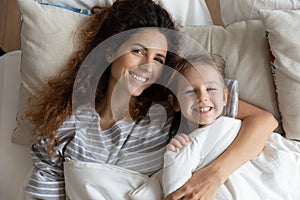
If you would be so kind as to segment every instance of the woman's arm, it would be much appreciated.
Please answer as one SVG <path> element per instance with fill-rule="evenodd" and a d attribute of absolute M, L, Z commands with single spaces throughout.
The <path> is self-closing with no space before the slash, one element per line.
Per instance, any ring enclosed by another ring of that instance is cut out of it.
<path fill-rule="evenodd" d="M 219 188 L 234 171 L 260 153 L 273 130 L 277 127 L 278 123 L 276 119 L 269 113 L 252 105 L 240 100 L 238 110 L 238 114 L 237 118 L 243 121 L 241 128 L 238 135 L 234 141 L 223 154 L 219 156 L 216 160 L 206 167 L 198 170 L 194 172 L 192 177 L 186 184 L 170 195 L 165 198 L 165 200 L 181 199 L 182 198 L 191 200 L 196 199 L 213 199 Z"/>

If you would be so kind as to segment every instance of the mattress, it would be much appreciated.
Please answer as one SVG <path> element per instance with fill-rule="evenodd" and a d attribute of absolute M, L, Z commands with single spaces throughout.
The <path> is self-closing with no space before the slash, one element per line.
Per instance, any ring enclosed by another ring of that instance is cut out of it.
<path fill-rule="evenodd" d="M 21 51 L 13 51 L 0 57 L 0 200 L 16 200 L 21 199 L 22 193 L 24 186 L 24 182 L 28 174 L 32 167 L 32 163 L 29 151 L 29 146 L 15 144 L 11 142 L 11 134 L 16 125 L 16 119 L 15 121 L 18 105 L 18 97 L 20 78 L 20 65 Z"/>

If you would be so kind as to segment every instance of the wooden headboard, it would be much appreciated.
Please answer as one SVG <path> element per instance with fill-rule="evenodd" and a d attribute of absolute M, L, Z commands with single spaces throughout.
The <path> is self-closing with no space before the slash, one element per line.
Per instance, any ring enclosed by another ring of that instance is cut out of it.
<path fill-rule="evenodd" d="M 19 28 L 20 30 L 20 17 L 17 5 L 16 0 L 0 0 L 0 48 L 7 52 L 20 49 Z"/>

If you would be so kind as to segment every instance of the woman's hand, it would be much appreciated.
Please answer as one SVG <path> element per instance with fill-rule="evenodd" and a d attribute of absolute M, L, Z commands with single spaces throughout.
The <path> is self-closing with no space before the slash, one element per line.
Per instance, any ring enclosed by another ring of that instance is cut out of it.
<path fill-rule="evenodd" d="M 186 146 L 189 141 L 190 143 L 190 139 L 189 136 L 183 133 L 177 135 L 173 138 L 172 138 L 170 142 L 167 146 L 167 150 L 171 151 L 176 152 L 177 148 L 179 150 L 181 150 Z"/>
<path fill-rule="evenodd" d="M 203 168 L 194 172 L 192 177 L 181 187 L 177 190 L 166 197 L 164 200 L 183 200 L 210 200 L 214 199 L 214 198 L 217 193 L 217 192 L 221 185 L 224 181 L 219 175 L 219 170 L 211 168 L 210 166 Z"/>

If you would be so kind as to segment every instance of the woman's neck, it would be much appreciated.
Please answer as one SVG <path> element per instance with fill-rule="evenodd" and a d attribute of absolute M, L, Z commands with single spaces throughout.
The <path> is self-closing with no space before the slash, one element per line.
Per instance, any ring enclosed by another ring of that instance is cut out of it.
<path fill-rule="evenodd" d="M 116 85 L 117 84 L 110 79 L 108 83 L 108 84 L 105 96 L 97 107 L 97 111 L 99 114 L 101 119 L 100 122 L 101 128 L 104 129 L 110 128 L 115 122 L 128 116 L 129 100 L 130 96 L 129 96 L 128 92 L 125 91 L 118 87 L 115 87 Z"/>

